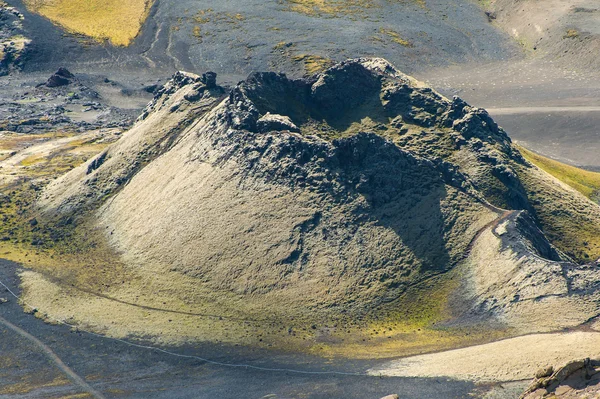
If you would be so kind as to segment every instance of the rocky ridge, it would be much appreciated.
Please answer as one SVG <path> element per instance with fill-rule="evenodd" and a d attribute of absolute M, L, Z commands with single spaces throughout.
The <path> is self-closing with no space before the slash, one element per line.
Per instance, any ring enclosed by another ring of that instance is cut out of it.
<path fill-rule="evenodd" d="M 531 384 L 526 391 L 520 397 L 520 399 L 566 398 L 581 398 L 592 397 L 598 394 L 600 387 L 600 378 L 599 373 L 600 361 L 587 358 L 586 359 L 576 360 L 556 369 L 549 367 L 539 370 Z"/>
<path fill-rule="evenodd" d="M 0 1 L 0 77 L 9 73 L 22 67 L 27 55 L 28 47 L 32 41 L 24 36 L 23 25 L 24 16 L 15 8 L 10 6 L 2 1 Z"/>

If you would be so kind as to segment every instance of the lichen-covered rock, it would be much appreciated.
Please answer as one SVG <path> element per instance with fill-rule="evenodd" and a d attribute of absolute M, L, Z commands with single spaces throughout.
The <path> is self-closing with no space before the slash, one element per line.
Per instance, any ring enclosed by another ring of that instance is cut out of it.
<path fill-rule="evenodd" d="M 257 122 L 257 127 L 260 132 L 278 131 L 282 131 L 299 132 L 299 128 L 293 123 L 291 119 L 287 116 L 280 115 L 268 113 L 261 117 Z"/>

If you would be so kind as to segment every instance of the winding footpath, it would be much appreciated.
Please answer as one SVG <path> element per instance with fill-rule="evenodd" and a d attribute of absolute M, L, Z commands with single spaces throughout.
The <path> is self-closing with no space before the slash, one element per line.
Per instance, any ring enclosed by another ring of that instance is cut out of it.
<path fill-rule="evenodd" d="M 75 384 L 79 386 L 82 390 L 86 392 L 96 399 L 106 399 L 103 395 L 92 387 L 82 378 L 78 375 L 70 368 L 53 352 L 51 348 L 32 335 L 0 316 L 0 323 L 17 334 L 35 344 L 61 371 L 65 373 L 68 378 Z"/>

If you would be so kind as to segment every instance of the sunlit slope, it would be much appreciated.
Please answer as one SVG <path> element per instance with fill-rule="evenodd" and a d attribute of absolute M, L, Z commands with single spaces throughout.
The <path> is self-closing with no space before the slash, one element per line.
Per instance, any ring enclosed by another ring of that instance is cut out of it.
<path fill-rule="evenodd" d="M 26 5 L 32 10 L 46 17 L 70 31 L 88 36 L 98 40 L 108 40 L 113 44 L 119 46 L 127 46 L 138 34 L 147 15 L 152 2 L 148 0 L 129 0 L 125 1 L 113 0 L 25 0 Z"/>
<path fill-rule="evenodd" d="M 558 179 L 591 199 L 596 199 L 600 190 L 600 173 L 585 170 L 550 159 L 519 146 L 520 151 L 526 159 L 537 166 Z"/>

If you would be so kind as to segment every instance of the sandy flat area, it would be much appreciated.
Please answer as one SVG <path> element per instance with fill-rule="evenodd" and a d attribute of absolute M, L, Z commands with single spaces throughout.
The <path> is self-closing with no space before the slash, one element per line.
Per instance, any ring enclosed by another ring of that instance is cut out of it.
<path fill-rule="evenodd" d="M 577 112 L 581 113 L 594 112 L 600 112 L 600 106 L 581 106 L 571 107 L 567 106 L 561 107 L 543 106 L 545 107 L 514 107 L 492 108 L 487 108 L 487 110 L 492 116 L 497 115 L 511 115 L 516 114 L 545 113 L 549 114 L 556 113 L 568 113 Z"/>
<path fill-rule="evenodd" d="M 600 358 L 600 333 L 590 332 L 573 332 L 567 333 L 539 334 L 524 336 L 466 348 L 419 356 L 410 357 L 392 361 L 378 368 L 369 370 L 370 374 L 403 377 L 445 377 L 461 380 L 471 380 L 479 382 L 501 382 L 522 380 L 533 378 L 537 370 L 548 365 L 559 367 L 570 361 L 589 357 L 594 358 Z"/>

